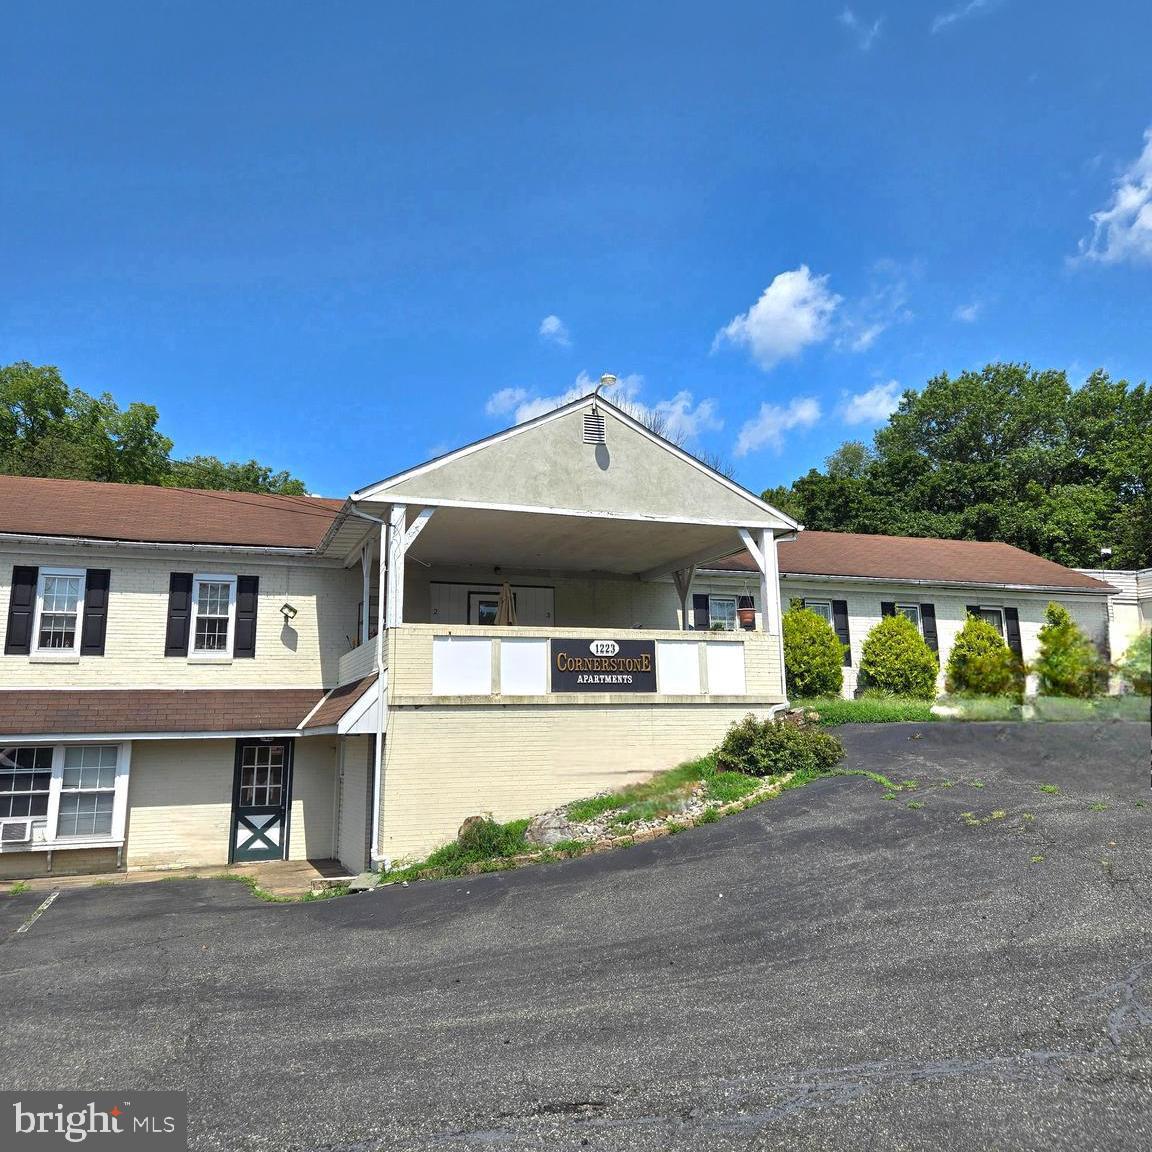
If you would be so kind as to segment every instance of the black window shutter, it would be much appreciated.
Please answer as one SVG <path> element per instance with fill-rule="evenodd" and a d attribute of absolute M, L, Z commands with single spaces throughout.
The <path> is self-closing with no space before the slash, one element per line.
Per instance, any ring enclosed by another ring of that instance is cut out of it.
<path fill-rule="evenodd" d="M 850 632 L 847 600 L 832 600 L 833 627 L 838 639 L 843 646 L 843 665 L 851 666 Z"/>
<path fill-rule="evenodd" d="M 934 604 L 930 603 L 921 603 L 920 608 L 921 620 L 924 640 L 934 653 L 939 653 L 938 636 Z"/>
<path fill-rule="evenodd" d="M 14 566 L 13 570 L 10 602 L 5 642 L 5 654 L 16 655 L 30 655 L 38 576 L 38 568 L 34 566 Z"/>
<path fill-rule="evenodd" d="M 881 602 L 881 611 L 882 617 L 888 617 L 896 615 L 896 607 L 895 602 Z"/>
<path fill-rule="evenodd" d="M 110 579 L 110 569 L 88 569 L 86 573 L 80 655 L 104 656 L 105 649 Z"/>
<path fill-rule="evenodd" d="M 694 594 L 692 598 L 692 629 L 708 631 L 710 627 L 710 617 L 709 598 L 707 594 Z"/>
<path fill-rule="evenodd" d="M 966 611 L 967 615 L 979 617 L 980 609 L 978 605 L 966 605 Z"/>
<path fill-rule="evenodd" d="M 237 596 L 233 653 L 234 658 L 253 658 L 255 654 L 259 578 L 255 576 L 238 576 L 237 581 Z"/>
<path fill-rule="evenodd" d="M 1004 607 L 1006 636 L 1007 644 L 1017 659 L 1023 661 L 1021 636 L 1018 609 L 1014 607 Z"/>
<path fill-rule="evenodd" d="M 173 572 L 170 576 L 168 618 L 164 653 L 166 657 L 187 656 L 189 638 L 193 573 Z"/>

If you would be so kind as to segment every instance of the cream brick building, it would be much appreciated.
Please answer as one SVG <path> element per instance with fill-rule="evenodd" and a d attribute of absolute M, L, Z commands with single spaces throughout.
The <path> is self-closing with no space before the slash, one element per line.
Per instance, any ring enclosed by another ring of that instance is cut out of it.
<path fill-rule="evenodd" d="M 925 601 L 928 588 L 896 541 L 881 577 L 862 575 L 851 539 L 840 540 L 841 573 L 801 572 L 806 536 L 792 520 L 652 433 L 605 400 L 592 396 L 336 501 L 0 477 L 0 877 L 287 858 L 336 859 L 351 871 L 425 853 L 453 836 L 463 818 L 481 812 L 506 820 L 637 779 L 713 748 L 733 721 L 750 711 L 766 716 L 784 705 L 780 593 L 824 604 L 837 628 L 844 622 L 854 661 L 869 619 Z M 997 558 L 1025 580 L 989 588 L 955 557 L 935 576 L 933 634 L 943 652 L 967 605 L 1000 611 L 1008 641 L 1029 644 L 1046 600 L 1058 594 L 1090 628 L 1107 617 L 1108 585 L 1011 549 Z"/>

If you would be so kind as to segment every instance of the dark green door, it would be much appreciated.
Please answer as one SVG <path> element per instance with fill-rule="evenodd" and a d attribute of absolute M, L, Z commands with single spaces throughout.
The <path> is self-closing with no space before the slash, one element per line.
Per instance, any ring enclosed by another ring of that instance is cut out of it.
<path fill-rule="evenodd" d="M 284 859 L 287 855 L 292 756 L 292 741 L 283 739 L 268 740 L 242 740 L 237 742 L 231 837 L 231 861 L 238 862 Z"/>

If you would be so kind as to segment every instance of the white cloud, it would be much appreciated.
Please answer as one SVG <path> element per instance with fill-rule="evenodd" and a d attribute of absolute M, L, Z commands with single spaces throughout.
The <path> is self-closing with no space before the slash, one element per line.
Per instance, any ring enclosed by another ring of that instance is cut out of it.
<path fill-rule="evenodd" d="M 969 303 L 957 306 L 953 313 L 953 319 L 963 323 L 974 323 L 979 317 L 983 306 L 980 301 L 973 301 Z"/>
<path fill-rule="evenodd" d="M 908 306 L 908 290 L 907 269 L 894 261 L 884 260 L 877 262 L 871 271 L 869 291 L 857 302 L 846 306 L 841 315 L 836 338 L 836 348 L 857 352 L 867 351 L 882 334 L 894 325 L 911 321 L 914 314 Z"/>
<path fill-rule="evenodd" d="M 854 35 L 858 46 L 861 51 L 868 51 L 880 33 L 884 19 L 880 17 L 870 23 L 861 19 L 852 9 L 846 7 L 841 12 L 838 19 L 840 23 Z"/>
<path fill-rule="evenodd" d="M 718 415 L 716 401 L 708 399 L 695 403 L 692 394 L 684 389 L 671 397 L 648 404 L 639 398 L 644 382 L 642 375 L 631 374 L 619 378 L 616 384 L 602 391 L 602 395 L 625 410 L 635 418 L 658 429 L 661 434 L 678 442 L 690 440 L 704 432 L 723 428 L 723 422 Z M 484 409 L 489 416 L 512 416 L 515 423 L 519 424 L 554 410 L 592 392 L 598 382 L 585 372 L 581 372 L 571 387 L 560 393 L 549 395 L 535 395 L 522 388 L 505 388 L 489 397 Z"/>
<path fill-rule="evenodd" d="M 852 425 L 882 423 L 898 407 L 902 390 L 899 381 L 891 380 L 886 383 L 878 384 L 863 392 L 847 395 L 838 410 L 844 423 Z"/>
<path fill-rule="evenodd" d="M 544 340 L 560 347 L 567 348 L 571 346 L 571 339 L 569 330 L 562 320 L 556 315 L 550 314 L 541 321 L 538 331 L 539 336 Z"/>
<path fill-rule="evenodd" d="M 522 388 L 507 387 L 498 391 L 490 396 L 485 405 L 485 413 L 490 416 L 499 416 L 506 415 L 512 412 L 528 398 L 528 392 Z"/>
<path fill-rule="evenodd" d="M 806 264 L 797 269 L 779 273 L 748 312 L 737 316 L 718 332 L 713 343 L 713 351 L 726 343 L 747 348 L 755 362 L 764 370 L 768 370 L 781 360 L 799 355 L 805 347 L 828 339 L 832 317 L 843 299 L 827 289 L 828 276 L 813 276 Z"/>
<path fill-rule="evenodd" d="M 783 444 L 783 433 L 792 429 L 811 427 L 819 421 L 821 414 L 819 403 L 815 398 L 795 398 L 786 406 L 763 403 L 756 417 L 746 422 L 740 430 L 735 448 L 736 456 L 741 457 L 768 446 L 779 452 Z"/>
<path fill-rule="evenodd" d="M 971 0 L 954 9 L 936 16 L 932 22 L 930 29 L 933 34 L 939 33 L 958 22 L 995 7 L 999 0 Z"/>
<path fill-rule="evenodd" d="M 1090 216 L 1094 226 L 1093 235 L 1080 241 L 1081 258 L 1103 263 L 1136 262 L 1152 262 L 1152 127 L 1144 133 L 1144 148 L 1137 160 L 1116 179 L 1112 199 L 1108 206 Z"/>

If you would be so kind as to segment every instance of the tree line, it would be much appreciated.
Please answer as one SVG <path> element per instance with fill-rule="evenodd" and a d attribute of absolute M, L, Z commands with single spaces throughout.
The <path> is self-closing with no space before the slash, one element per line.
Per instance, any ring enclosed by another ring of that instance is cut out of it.
<path fill-rule="evenodd" d="M 108 392 L 96 398 L 66 384 L 56 367 L 17 362 L 0 368 L 0 470 L 2 474 L 295 495 L 307 494 L 303 482 L 286 471 L 274 471 L 255 460 L 228 463 L 214 456 L 193 456 L 183 459 L 172 459 L 173 442 L 156 428 L 160 415 L 154 405 L 134 401 L 122 410 Z"/>
<path fill-rule="evenodd" d="M 849 440 L 818 469 L 814 468 L 791 484 L 765 490 L 762 498 L 816 530 L 1007 542 L 1067 566 L 1080 567 L 1140 568 L 1152 566 L 1152 389 L 1095 371 L 1077 388 L 1061 370 L 1034 370 L 1027 364 L 995 363 L 980 370 L 933 377 L 922 389 L 905 391 L 895 412 L 868 443 Z"/>

